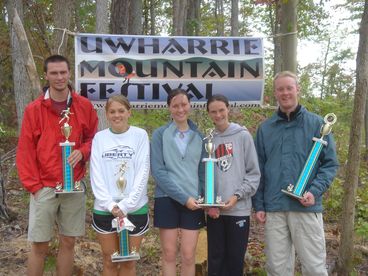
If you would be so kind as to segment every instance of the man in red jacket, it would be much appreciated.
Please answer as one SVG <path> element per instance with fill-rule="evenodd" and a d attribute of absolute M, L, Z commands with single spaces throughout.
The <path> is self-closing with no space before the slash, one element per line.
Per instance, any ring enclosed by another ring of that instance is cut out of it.
<path fill-rule="evenodd" d="M 55 221 L 57 223 L 59 234 L 59 248 L 57 260 L 57 275 L 72 275 L 74 258 L 74 251 L 75 237 L 84 235 L 85 227 L 85 193 L 74 193 L 55 195 L 55 188 L 57 184 L 63 182 L 62 155 L 62 150 L 59 144 L 66 140 L 60 129 L 63 111 L 70 109 L 68 124 L 73 128 L 68 141 L 76 143 L 68 159 L 70 166 L 74 168 L 74 181 L 81 181 L 86 171 L 86 163 L 89 159 L 92 140 L 97 130 L 98 119 L 91 103 L 85 98 L 74 92 L 68 84 L 70 77 L 70 67 L 69 62 L 64 56 L 54 55 L 47 58 L 44 63 L 44 71 L 48 85 L 40 96 L 26 107 L 17 149 L 16 163 L 20 180 L 25 189 L 30 192 L 30 201 L 28 239 L 32 244 L 28 260 L 28 275 L 43 275 L 44 261 L 47 255 L 50 241 L 53 235 Z"/>

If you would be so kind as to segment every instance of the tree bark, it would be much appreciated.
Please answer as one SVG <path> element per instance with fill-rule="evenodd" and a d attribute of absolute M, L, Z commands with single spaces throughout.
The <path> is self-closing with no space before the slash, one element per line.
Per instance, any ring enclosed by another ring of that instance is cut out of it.
<path fill-rule="evenodd" d="M 297 67 L 297 8 L 298 0 L 294 0 L 290 1 L 282 1 L 281 6 L 281 23 L 280 27 L 281 31 L 281 44 L 282 66 L 282 71 L 287 70 L 296 73 Z"/>
<path fill-rule="evenodd" d="M 18 131 L 20 130 L 24 112 L 26 106 L 33 98 L 29 84 L 30 81 L 27 74 L 26 69 L 24 65 L 22 56 L 20 48 L 20 44 L 15 32 L 12 22 L 10 19 L 9 24 L 10 36 L 12 52 L 13 81 L 13 88 L 15 96 L 16 107 L 18 126 Z M 6 5 L 9 17 L 10 18 L 14 18 L 13 9 L 16 8 L 20 18 L 22 21 L 23 15 L 23 4 L 22 0 L 7 0 Z"/>
<path fill-rule="evenodd" d="M 366 102 L 368 90 L 368 0 L 365 0 L 365 4 L 359 32 L 359 43 L 356 64 L 356 87 L 351 125 L 348 158 L 344 186 L 343 207 L 341 217 L 341 231 L 338 266 L 338 275 L 347 276 L 353 271 L 354 247 L 354 226 L 355 216 L 356 196 L 358 184 L 360 161 L 360 149 L 364 116 Z"/>
<path fill-rule="evenodd" d="M 239 19 L 238 21 L 239 13 L 239 1 L 237 0 L 231 0 L 231 36 L 238 36 L 239 34 Z"/>
<path fill-rule="evenodd" d="M 10 216 L 9 215 L 9 211 L 6 202 L 6 191 L 5 187 L 10 170 L 15 166 L 15 149 L 12 150 L 2 155 L 0 153 L 0 220 L 9 220 Z"/>
<path fill-rule="evenodd" d="M 130 1 L 130 5 L 129 24 L 129 28 L 128 33 L 134 35 L 141 35 L 143 30 L 142 25 L 143 7 L 142 0 L 133 0 L 135 1 Z"/>
<path fill-rule="evenodd" d="M 58 30 L 61 29 L 69 29 L 70 27 L 72 15 L 72 9 L 69 7 L 74 7 L 74 0 L 54 0 L 53 5 L 54 6 L 53 10 L 54 24 L 55 28 L 59 28 L 59 29 L 54 29 L 53 38 L 53 42 L 52 53 L 55 54 L 66 55 L 68 36 L 63 30 Z"/>
<path fill-rule="evenodd" d="M 274 75 L 279 72 L 282 71 L 283 64 L 282 60 L 281 47 L 280 24 L 281 18 L 280 13 L 281 15 L 281 5 L 279 1 L 277 1 L 275 5 L 275 8 L 273 8 L 273 5 L 269 5 L 268 8 L 269 16 L 273 33 L 274 51 L 274 62 L 273 75 Z"/>
<path fill-rule="evenodd" d="M 199 35 L 200 25 L 200 7 L 201 1 L 193 0 L 189 0 L 188 5 L 187 22 L 186 31 L 186 35 L 193 36 L 197 36 Z"/>
<path fill-rule="evenodd" d="M 216 0 L 215 3 L 215 14 L 216 24 L 217 36 L 224 36 L 224 21 L 223 4 L 223 0 Z"/>
<path fill-rule="evenodd" d="M 328 57 L 330 50 L 330 44 L 331 40 L 332 39 L 328 38 L 326 52 L 324 56 L 324 60 L 322 76 L 321 86 L 320 99 L 324 99 L 323 98 L 325 94 L 325 85 L 327 73 L 327 68 L 328 64 L 327 63 Z"/>
<path fill-rule="evenodd" d="M 151 35 L 155 35 L 156 34 L 155 27 L 155 11 L 156 1 L 154 0 L 150 0 L 150 9 L 149 7 L 150 15 L 150 33 Z"/>
<path fill-rule="evenodd" d="M 97 0 L 96 3 L 96 33 L 99 34 L 105 34 L 109 33 L 109 25 L 108 16 L 105 16 L 108 14 L 109 10 L 109 2 L 105 0 Z M 97 110 L 97 114 L 99 119 L 98 122 L 98 130 L 102 130 L 107 128 L 108 126 L 105 109 L 101 108 Z"/>
<path fill-rule="evenodd" d="M 25 30 L 24 29 L 22 22 L 15 8 L 13 10 L 14 14 L 13 19 L 13 27 L 19 42 L 19 46 L 24 63 L 30 82 L 30 87 L 32 99 L 35 99 L 41 90 L 41 87 L 36 67 L 30 47 Z"/>
<path fill-rule="evenodd" d="M 173 35 L 181 36 L 186 34 L 186 21 L 188 9 L 188 4 L 187 0 L 173 0 Z"/>
<path fill-rule="evenodd" d="M 106 16 L 109 14 L 109 1 L 103 0 L 96 0 L 96 33 L 99 34 L 105 34 L 109 33 L 109 23 L 108 18 L 110 17 Z"/>
<path fill-rule="evenodd" d="M 113 34 L 128 34 L 129 26 L 129 11 L 130 1 L 128 0 L 112 0 L 111 5 L 111 30 Z"/>
<path fill-rule="evenodd" d="M 368 161 L 368 95 L 366 98 L 365 115 L 364 119 L 365 125 L 365 129 L 364 127 L 365 131 L 365 161 Z"/>

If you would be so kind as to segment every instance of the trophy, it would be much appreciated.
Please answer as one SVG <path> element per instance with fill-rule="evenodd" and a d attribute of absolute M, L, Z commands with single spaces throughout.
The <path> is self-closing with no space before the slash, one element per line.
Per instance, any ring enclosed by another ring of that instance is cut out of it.
<path fill-rule="evenodd" d="M 118 175 L 118 178 L 116 182 L 118 188 L 121 192 L 122 194 L 125 190 L 127 182 L 125 178 L 124 179 L 124 175 L 128 167 L 127 168 L 127 163 L 126 161 L 122 161 L 122 163 L 118 166 L 118 170 L 116 174 L 114 175 Z M 121 199 L 120 197 L 118 200 Z"/>
<path fill-rule="evenodd" d="M 286 190 L 284 189 L 280 190 L 284 193 L 288 195 L 298 199 L 302 199 L 304 194 L 304 190 L 307 183 L 310 177 L 312 171 L 318 159 L 323 146 L 327 146 L 327 141 L 323 140 L 324 136 L 328 135 L 331 132 L 333 124 L 335 124 L 337 120 L 336 114 L 332 113 L 328 113 L 324 118 L 324 123 L 321 127 L 320 133 L 321 137 L 319 138 L 313 137 L 314 144 L 310 152 L 306 162 L 302 171 L 295 186 L 293 184 L 289 184 Z"/>
<path fill-rule="evenodd" d="M 216 196 L 215 192 L 214 177 L 214 168 L 215 164 L 218 160 L 216 158 L 212 158 L 215 149 L 215 145 L 213 142 L 214 129 L 207 130 L 208 135 L 202 140 L 208 140 L 205 144 L 205 149 L 209 156 L 208 158 L 203 158 L 201 162 L 205 162 L 205 196 L 198 199 L 199 206 L 208 207 L 220 207 L 226 205 L 222 201 L 221 196 Z"/>
<path fill-rule="evenodd" d="M 126 217 L 122 218 L 118 217 L 112 220 L 112 226 L 117 229 L 117 233 L 119 238 L 119 251 L 114 253 L 111 257 L 113 262 L 119 262 L 136 260 L 140 259 L 140 255 L 136 251 L 134 247 L 130 252 L 129 245 L 129 231 L 133 231 L 135 227 Z M 117 173 L 114 175 L 118 175 L 117 179 L 116 184 L 122 195 L 113 199 L 118 202 L 124 197 L 124 192 L 127 186 L 127 182 L 124 176 L 128 168 L 127 161 L 122 161 L 118 166 Z"/>
<path fill-rule="evenodd" d="M 116 218 L 112 220 L 112 226 L 117 229 L 117 233 L 119 238 L 119 251 L 114 253 L 111 257 L 112 262 L 120 262 L 137 260 L 141 259 L 139 253 L 137 253 L 135 248 L 129 249 L 129 232 L 127 231 L 131 231 L 134 230 L 135 226 L 125 217 L 124 218 L 116 217 Z"/>
<path fill-rule="evenodd" d="M 67 109 L 62 111 L 62 119 L 58 122 L 63 124 L 61 127 L 61 131 L 65 138 L 65 142 L 59 144 L 62 148 L 63 175 L 63 183 L 58 182 L 55 189 L 55 193 L 59 194 L 68 193 L 75 193 L 84 192 L 84 190 L 81 186 L 81 183 L 78 181 L 74 182 L 74 175 L 72 166 L 69 164 L 68 159 L 73 149 L 75 143 L 68 140 L 71 134 L 72 130 L 72 126 L 69 125 L 69 117 L 72 113 L 71 114 L 69 106 Z"/>

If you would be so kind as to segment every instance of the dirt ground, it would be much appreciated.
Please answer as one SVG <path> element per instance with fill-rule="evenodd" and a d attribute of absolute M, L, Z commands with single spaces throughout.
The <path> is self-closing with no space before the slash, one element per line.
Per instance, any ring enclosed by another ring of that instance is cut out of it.
<path fill-rule="evenodd" d="M 9 222 L 0 222 L 0 275 L 25 275 L 27 255 L 29 251 L 30 247 L 27 241 L 28 199 L 28 195 L 20 186 L 18 182 L 16 180 L 8 182 L 7 189 L 7 203 L 11 212 L 12 220 Z M 100 248 L 95 238 L 94 232 L 90 226 L 91 218 L 90 210 L 87 214 L 87 228 L 86 235 L 77 241 L 75 258 L 74 275 L 100 275 L 102 270 L 102 261 L 100 252 Z M 137 275 L 160 275 L 160 250 L 158 234 L 157 230 L 152 227 L 143 241 L 141 251 L 141 258 L 138 262 L 138 271 Z M 265 275 L 263 271 L 265 259 L 263 251 L 264 247 L 263 238 L 263 226 L 252 223 L 249 244 L 245 260 L 246 275 Z M 326 224 L 326 239 L 328 254 L 328 264 L 330 270 L 334 268 L 338 249 L 338 233 L 337 226 L 332 224 Z M 204 230 L 200 233 L 200 239 L 197 252 L 197 264 L 198 275 L 203 275 L 198 272 L 204 270 L 206 257 L 206 234 Z M 45 271 L 45 275 L 56 275 L 55 270 L 55 261 L 57 241 L 53 240 L 51 244 L 50 254 L 46 261 Z M 368 275 L 368 259 L 362 255 L 356 267 L 356 275 Z M 91 201 L 90 199 L 87 207 L 91 210 Z"/>

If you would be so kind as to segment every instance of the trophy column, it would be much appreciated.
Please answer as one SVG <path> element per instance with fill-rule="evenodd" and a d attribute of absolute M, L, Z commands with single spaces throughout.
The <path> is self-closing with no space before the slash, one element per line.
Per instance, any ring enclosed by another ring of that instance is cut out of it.
<path fill-rule="evenodd" d="M 63 183 L 57 183 L 55 190 L 55 193 L 59 194 L 68 193 L 77 193 L 84 192 L 84 190 L 81 186 L 79 181 L 74 182 L 74 175 L 72 166 L 68 163 L 68 158 L 72 152 L 75 143 L 68 140 L 71 134 L 72 130 L 72 126 L 69 125 L 69 117 L 72 113 L 70 112 L 70 108 L 68 108 L 62 112 L 63 116 L 59 123 L 65 122 L 61 127 L 61 131 L 66 140 L 59 144 L 62 148 L 62 161 L 63 179 Z"/>
<path fill-rule="evenodd" d="M 115 252 L 111 257 L 112 262 L 122 262 L 126 261 L 139 260 L 140 256 L 133 247 L 130 252 L 129 241 L 129 229 L 130 231 L 134 230 L 135 226 L 125 217 L 123 218 L 117 217 L 112 221 L 112 225 L 114 228 L 116 227 L 119 240 L 119 252 Z M 121 197 L 118 197 L 114 199 L 117 202 L 124 198 L 124 192 L 127 186 L 127 182 L 124 175 L 128 168 L 128 164 L 126 161 L 122 161 L 118 168 L 118 169 L 115 175 L 118 175 L 116 182 L 116 184 L 121 193 Z"/>
<path fill-rule="evenodd" d="M 217 207 L 226 205 L 222 201 L 220 196 L 217 196 L 215 192 L 214 169 L 215 164 L 218 160 L 216 158 L 212 158 L 215 149 L 215 145 L 213 142 L 213 134 L 214 130 L 212 128 L 209 132 L 208 136 L 203 139 L 208 141 L 205 144 L 205 149 L 209 156 L 208 158 L 203 158 L 201 162 L 205 162 L 205 197 L 198 200 L 199 204 L 197 205 L 204 207 Z"/>
<path fill-rule="evenodd" d="M 63 171 L 63 188 L 64 192 L 70 192 L 74 191 L 74 176 L 73 169 L 70 165 L 68 161 L 68 157 L 69 157 L 72 151 L 75 144 L 74 142 L 65 141 L 65 142 L 58 144 L 62 147 L 62 151 Z"/>
<path fill-rule="evenodd" d="M 119 239 L 119 252 L 115 252 L 111 257 L 112 262 L 120 262 L 138 260 L 140 259 L 140 255 L 136 252 L 134 248 L 133 247 L 130 251 L 129 244 L 129 234 L 128 230 L 132 230 L 136 227 L 125 217 L 126 218 L 122 218 L 116 217 L 112 222 L 113 227 L 116 227 Z"/>
<path fill-rule="evenodd" d="M 317 161 L 322 150 L 323 146 L 327 146 L 327 141 L 323 140 L 324 136 L 328 135 L 331 132 L 333 124 L 336 123 L 337 118 L 334 113 L 328 113 L 324 118 L 324 123 L 321 127 L 321 137 L 319 138 L 313 137 L 314 144 L 310 152 L 303 169 L 301 173 L 295 186 L 293 184 L 289 184 L 286 190 L 284 189 L 280 190 L 284 193 L 288 195 L 298 199 L 302 199 L 304 191 L 314 167 Z"/>

